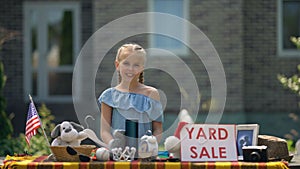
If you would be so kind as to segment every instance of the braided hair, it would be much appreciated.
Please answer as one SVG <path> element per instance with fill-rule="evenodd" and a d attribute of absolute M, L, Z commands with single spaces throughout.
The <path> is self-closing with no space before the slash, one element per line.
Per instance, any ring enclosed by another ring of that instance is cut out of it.
<path fill-rule="evenodd" d="M 118 51 L 116 57 L 116 61 L 120 62 L 121 60 L 125 59 L 124 58 L 122 59 L 121 57 L 122 55 L 126 55 L 127 54 L 127 56 L 125 56 L 125 58 L 130 55 L 130 54 L 135 53 L 140 55 L 144 57 L 146 57 L 146 53 L 144 49 L 139 45 L 134 43 L 128 43 L 123 45 L 118 49 Z M 144 84 L 144 71 L 140 73 L 138 80 L 140 83 Z M 118 71 L 119 83 L 120 83 L 122 79 L 122 78 L 119 72 Z M 129 54 L 128 54 L 125 52 L 129 52 Z"/>

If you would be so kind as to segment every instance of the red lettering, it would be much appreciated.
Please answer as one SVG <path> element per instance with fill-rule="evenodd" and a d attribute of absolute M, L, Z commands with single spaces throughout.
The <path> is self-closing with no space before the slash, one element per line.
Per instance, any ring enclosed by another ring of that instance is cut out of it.
<path fill-rule="evenodd" d="M 226 158 L 226 148 L 224 147 L 219 147 L 219 150 L 220 158 Z"/>
<path fill-rule="evenodd" d="M 217 139 L 215 135 L 216 133 L 216 129 L 214 128 L 209 128 L 209 139 L 212 139 L 212 137 L 215 141 Z"/>
<path fill-rule="evenodd" d="M 191 146 L 190 149 L 191 153 L 190 157 L 195 159 L 196 157 L 197 159 L 198 153 L 197 155 L 198 151 L 199 153 L 199 158 L 212 158 L 216 159 L 221 158 L 227 158 L 226 153 L 226 147 L 213 147 L 209 148 L 209 152 L 208 149 L 206 147 L 202 147 L 200 151 L 200 152 L 198 150 L 197 152 L 197 147 L 195 146 Z"/>
<path fill-rule="evenodd" d="M 192 139 L 192 133 L 194 129 L 194 127 L 190 128 L 192 129 L 190 131 L 189 128 L 186 127 L 186 129 L 189 135 L 189 139 Z"/>
<path fill-rule="evenodd" d="M 190 151 L 194 154 L 189 157 L 193 158 L 196 158 L 197 156 L 196 148 L 197 149 L 195 146 L 191 146 L 190 149 Z"/>
<path fill-rule="evenodd" d="M 213 146 L 211 149 L 212 149 L 212 158 L 217 158 L 219 157 L 215 155 L 215 151 Z"/>
<path fill-rule="evenodd" d="M 203 128 L 200 128 L 197 135 L 196 139 L 200 139 L 198 138 L 203 137 L 205 139 L 207 139 L 205 133 L 204 134 Z"/>
<path fill-rule="evenodd" d="M 224 128 L 219 128 L 218 130 L 218 134 L 219 140 L 224 140 L 228 138 L 228 131 Z M 222 134 L 223 132 L 223 136 Z"/>
<path fill-rule="evenodd" d="M 204 157 L 202 156 L 207 156 L 207 158 L 210 158 L 210 156 L 208 152 L 205 147 L 203 147 L 200 153 L 199 159 L 200 158 Z"/>

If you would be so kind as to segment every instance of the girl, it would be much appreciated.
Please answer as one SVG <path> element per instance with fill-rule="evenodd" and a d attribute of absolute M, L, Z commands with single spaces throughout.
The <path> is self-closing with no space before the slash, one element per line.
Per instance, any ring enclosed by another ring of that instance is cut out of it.
<path fill-rule="evenodd" d="M 143 77 L 144 66 L 146 59 L 146 52 L 140 45 L 134 44 L 125 44 L 118 49 L 115 61 L 115 65 L 116 69 L 119 74 L 119 83 L 117 86 L 106 89 L 100 96 L 98 100 L 101 105 L 101 130 L 100 132 L 102 140 L 107 144 L 113 141 L 112 132 L 117 129 L 125 130 L 125 125 L 126 119 L 138 119 L 139 125 L 138 138 L 146 134 L 147 130 L 151 130 L 153 134 L 157 138 L 158 142 L 161 140 L 162 128 L 163 112 L 159 94 L 155 88 L 145 85 Z"/>

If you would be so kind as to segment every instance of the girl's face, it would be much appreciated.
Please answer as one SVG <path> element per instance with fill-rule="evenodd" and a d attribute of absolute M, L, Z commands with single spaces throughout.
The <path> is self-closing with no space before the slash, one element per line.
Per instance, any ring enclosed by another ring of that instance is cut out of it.
<path fill-rule="evenodd" d="M 116 67 L 118 71 L 119 71 L 122 78 L 122 81 L 130 82 L 133 80 L 137 80 L 140 74 L 144 69 L 144 57 L 136 54 L 133 54 L 126 57 L 120 61 L 116 61 Z"/>

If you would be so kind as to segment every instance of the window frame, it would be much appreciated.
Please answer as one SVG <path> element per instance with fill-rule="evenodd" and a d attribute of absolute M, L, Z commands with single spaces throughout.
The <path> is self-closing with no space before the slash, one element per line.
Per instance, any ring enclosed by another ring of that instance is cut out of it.
<path fill-rule="evenodd" d="M 183 48 L 177 49 L 170 49 L 169 51 L 176 55 L 178 55 L 183 57 L 188 56 L 189 52 L 188 47 L 183 46 Z M 189 0 L 182 0 L 183 2 L 183 18 L 181 19 L 189 20 Z M 189 42 L 189 35 L 190 37 L 189 27 L 187 23 L 185 21 L 185 23 L 183 26 L 183 37 L 185 42 Z M 153 16 L 154 15 L 150 15 L 149 20 L 149 26 L 150 32 L 153 32 L 155 24 L 155 22 Z M 149 12 L 153 12 L 154 10 L 154 1 L 152 0 L 148 0 L 148 10 Z M 154 45 L 155 41 L 153 36 L 149 36 L 148 41 L 150 49 L 151 48 L 155 47 L 157 45 Z M 164 52 L 163 52 L 161 56 L 166 57 L 171 56 Z M 169 50 L 167 49 L 161 48 L 164 50 Z M 159 57 L 156 55 L 152 55 L 157 57 Z M 187 44 L 182 44 L 185 45 L 189 45 Z M 150 53 L 149 53 L 150 55 L 152 54 Z M 168 14 L 167 12 L 166 14 Z"/>
<path fill-rule="evenodd" d="M 77 56 L 80 50 L 81 36 L 81 20 L 80 15 L 81 17 L 80 2 L 63 1 L 61 2 L 24 2 L 23 7 L 23 13 L 24 17 L 23 22 L 24 41 L 23 46 L 23 70 L 24 74 L 23 78 L 24 82 L 23 85 L 24 89 L 23 91 L 25 101 L 29 101 L 28 95 L 32 93 L 32 89 L 33 85 L 32 80 L 32 73 L 37 72 L 37 91 L 36 95 L 32 95 L 36 101 L 55 102 L 72 102 L 72 95 L 50 95 L 48 81 L 49 83 L 49 78 L 48 74 L 53 72 L 66 73 L 73 73 L 73 68 L 74 68 Z M 46 26 L 48 22 L 43 18 L 47 16 L 46 12 L 52 9 L 59 10 L 71 10 L 73 14 L 73 64 L 60 66 L 56 68 L 52 68 L 47 65 L 47 59 L 45 55 L 47 47 L 47 30 Z M 30 12 L 33 10 L 38 11 L 38 15 L 37 22 L 40 24 L 37 27 L 37 49 L 40 55 L 37 70 L 34 70 L 32 63 L 31 38 L 31 22 L 27 22 L 30 20 Z"/>
<path fill-rule="evenodd" d="M 282 12 L 283 5 L 283 1 L 285 0 L 277 0 L 277 55 L 280 57 L 300 57 L 300 50 L 298 49 L 284 49 L 283 46 L 283 38 L 282 40 L 283 32 L 283 21 L 282 16 L 283 18 L 283 10 Z M 299 2 L 300 4 L 300 1 Z M 300 28 L 300 25 L 299 26 Z"/>

